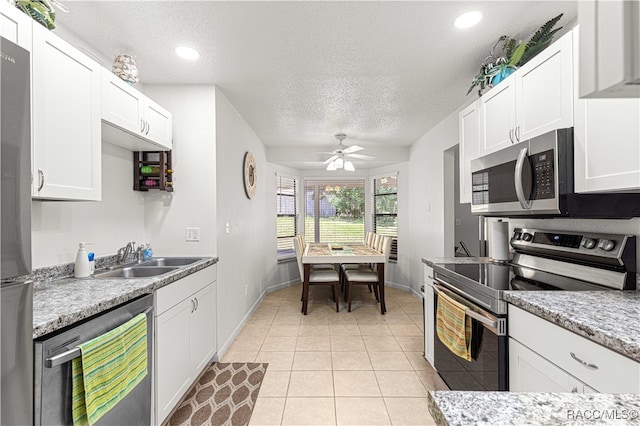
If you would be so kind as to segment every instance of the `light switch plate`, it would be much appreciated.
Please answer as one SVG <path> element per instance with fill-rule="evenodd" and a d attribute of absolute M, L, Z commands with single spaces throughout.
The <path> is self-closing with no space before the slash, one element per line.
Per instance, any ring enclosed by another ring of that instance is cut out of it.
<path fill-rule="evenodd" d="M 194 227 L 190 227 L 186 228 L 186 241 L 191 242 L 195 242 L 200 241 L 200 228 Z"/>

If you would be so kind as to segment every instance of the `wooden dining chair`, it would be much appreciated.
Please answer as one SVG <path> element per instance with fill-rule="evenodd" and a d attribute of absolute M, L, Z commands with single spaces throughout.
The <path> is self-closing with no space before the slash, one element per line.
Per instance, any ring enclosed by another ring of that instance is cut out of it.
<path fill-rule="evenodd" d="M 307 313 L 307 307 L 308 303 L 310 286 L 321 285 L 329 285 L 333 286 L 333 295 L 336 305 L 336 311 L 339 312 L 339 298 L 338 294 L 339 280 L 338 273 L 333 269 L 318 269 L 310 268 L 308 282 L 305 282 L 304 277 L 304 267 L 302 260 L 303 249 L 300 244 L 300 240 L 296 238 L 294 241 L 297 261 L 301 280 L 303 284 L 302 299 L 302 307 L 301 311 L 305 316 Z"/>
<path fill-rule="evenodd" d="M 366 233 L 365 242 L 368 246 L 372 246 L 375 235 L 375 233 L 370 231 L 369 231 Z"/>
<path fill-rule="evenodd" d="M 375 269 L 348 269 L 344 271 L 345 291 L 345 299 L 347 302 L 349 312 L 351 312 L 353 286 L 358 284 L 371 286 L 373 288 L 376 300 L 380 302 L 381 298 L 379 290 L 379 282 L 377 268 Z M 384 236 L 382 239 L 382 252 L 385 257 L 385 262 L 384 269 L 387 270 L 388 261 L 390 254 L 392 242 L 392 237 L 388 236 Z M 384 313 L 383 303 L 381 303 L 381 312 Z"/>

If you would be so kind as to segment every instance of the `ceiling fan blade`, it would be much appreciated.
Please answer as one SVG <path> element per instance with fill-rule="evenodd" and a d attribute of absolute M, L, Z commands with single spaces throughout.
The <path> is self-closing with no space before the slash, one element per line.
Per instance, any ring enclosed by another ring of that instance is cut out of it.
<path fill-rule="evenodd" d="M 377 158 L 374 156 L 363 154 L 346 154 L 346 156 L 353 158 L 361 159 L 366 160 L 371 160 Z"/>
<path fill-rule="evenodd" d="M 338 155 L 335 155 L 323 162 L 323 164 L 327 164 L 338 158 Z"/>
<path fill-rule="evenodd" d="M 357 145 L 353 145 L 348 147 L 342 151 L 344 154 L 348 154 L 363 150 L 364 148 Z"/>

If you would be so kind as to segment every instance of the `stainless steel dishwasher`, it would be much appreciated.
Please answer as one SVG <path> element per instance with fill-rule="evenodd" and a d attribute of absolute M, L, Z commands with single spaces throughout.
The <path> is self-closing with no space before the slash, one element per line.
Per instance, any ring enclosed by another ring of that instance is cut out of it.
<path fill-rule="evenodd" d="M 140 313 L 147 313 L 147 376 L 122 400 L 99 420 L 97 424 L 108 425 L 152 425 L 153 334 L 153 295 L 146 295 L 52 334 L 34 341 L 35 376 L 34 381 L 34 425 L 73 425 L 71 401 L 72 390 L 71 367 L 71 360 L 80 356 L 78 345 L 101 335 L 125 323 Z"/>

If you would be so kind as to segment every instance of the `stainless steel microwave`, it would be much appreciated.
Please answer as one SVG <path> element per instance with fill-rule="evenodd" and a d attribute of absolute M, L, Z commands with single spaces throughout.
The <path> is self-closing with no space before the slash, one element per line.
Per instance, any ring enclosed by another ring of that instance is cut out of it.
<path fill-rule="evenodd" d="M 472 183 L 472 197 L 471 210 L 473 214 L 492 216 L 533 216 L 537 217 L 560 216 L 603 218 L 627 218 L 640 216 L 640 194 L 621 193 L 617 194 L 574 194 L 574 170 L 573 127 L 553 131 L 471 161 Z"/>

